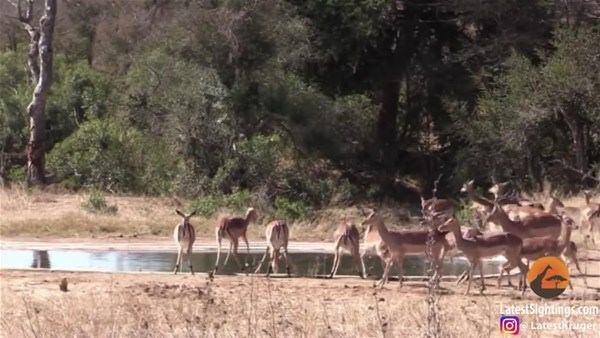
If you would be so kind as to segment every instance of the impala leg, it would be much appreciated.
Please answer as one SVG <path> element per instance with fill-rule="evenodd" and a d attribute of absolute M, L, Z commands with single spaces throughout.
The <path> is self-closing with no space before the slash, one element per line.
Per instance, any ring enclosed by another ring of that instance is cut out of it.
<path fill-rule="evenodd" d="M 468 276 L 468 283 L 467 288 L 465 292 L 465 296 L 466 295 L 468 294 L 470 290 L 473 277 L 473 270 L 475 265 L 474 263 L 470 263 L 469 271 Z"/>
<path fill-rule="evenodd" d="M 485 281 L 483 271 L 483 265 L 481 261 L 479 261 L 478 266 L 479 264 L 479 268 L 481 280 L 481 294 L 486 289 L 485 285 Z"/>
<path fill-rule="evenodd" d="M 387 281 L 388 279 L 389 272 L 393 264 L 393 259 L 391 258 L 389 258 L 386 262 L 383 275 L 379 283 L 379 287 L 382 288 Z"/>
<path fill-rule="evenodd" d="M 267 246 L 266 249 L 265 253 L 262 258 L 254 272 L 255 274 L 259 272 L 261 267 L 266 259 L 266 258 L 269 253 L 269 246 Z"/>
<path fill-rule="evenodd" d="M 285 260 L 287 276 L 289 277 L 291 276 L 290 271 L 289 259 L 288 256 L 287 247 L 284 247 L 283 250 L 283 255 Z"/>
<path fill-rule="evenodd" d="M 249 244 L 248 240 L 245 233 L 242 237 L 246 245 L 247 250 L 247 254 L 245 259 L 244 260 L 244 270 L 248 264 L 249 263 L 247 263 L 250 258 L 250 255 Z"/>
<path fill-rule="evenodd" d="M 180 267 L 182 252 L 182 246 L 180 245 L 178 249 L 178 253 L 177 255 L 176 262 L 173 274 L 177 274 L 177 273 Z"/>
<path fill-rule="evenodd" d="M 233 241 L 233 256 L 238 266 L 238 267 L 241 271 L 245 271 L 245 267 L 241 265 L 238 254 L 238 249 L 239 243 L 237 239 Z"/>
<path fill-rule="evenodd" d="M 359 251 L 357 247 L 355 247 L 352 254 L 354 262 L 358 270 L 360 278 L 364 278 L 364 264 L 361 258 Z"/>
<path fill-rule="evenodd" d="M 404 271 L 403 266 L 404 256 L 400 256 L 397 260 L 399 265 L 399 273 L 398 277 L 399 281 L 399 288 L 401 288 L 403 284 L 403 275 Z"/>
<path fill-rule="evenodd" d="M 341 239 L 338 239 L 336 242 L 334 252 L 334 259 L 333 261 L 331 273 L 330 272 L 329 278 L 333 278 L 336 272 L 336 269 L 337 263 L 339 259 L 339 255 L 340 243 Z"/>
<path fill-rule="evenodd" d="M 521 274 L 519 283 L 521 288 L 522 285 L 522 294 L 524 294 L 526 290 L 527 286 L 526 282 L 526 278 L 528 270 L 529 270 L 528 265 L 526 265 L 519 259 L 518 258 L 517 263 Z"/>
<path fill-rule="evenodd" d="M 216 273 L 219 267 L 221 251 L 222 241 L 222 235 L 221 237 L 220 232 L 217 228 L 216 234 L 217 248 L 217 254 L 214 271 L 213 274 Z"/>
<path fill-rule="evenodd" d="M 232 252 L 234 239 L 230 239 L 229 242 L 229 247 L 227 255 L 225 259 L 224 264 L 226 266 L 230 257 L 230 256 Z"/>
<path fill-rule="evenodd" d="M 270 251 L 268 255 L 267 269 L 267 273 L 266 275 L 267 277 L 270 276 L 271 272 L 273 272 L 272 266 L 273 264 L 273 255 L 275 254 L 275 250 L 274 249 L 270 249 Z"/>
<path fill-rule="evenodd" d="M 271 251 L 269 267 L 272 273 L 278 273 L 279 264 L 278 257 L 279 253 L 279 249 L 274 249 Z"/>
<path fill-rule="evenodd" d="M 364 257 L 365 257 L 367 252 L 365 251 L 364 250 L 360 256 L 360 258 L 361 268 L 363 272 L 363 278 L 366 278 L 368 274 L 364 263 Z"/>
<path fill-rule="evenodd" d="M 332 278 L 334 277 L 337 272 L 338 266 L 339 268 L 340 254 L 340 250 L 338 247 L 335 252 L 335 254 L 331 272 L 329 277 Z"/>
<path fill-rule="evenodd" d="M 193 243 L 190 243 L 188 247 L 187 255 L 188 263 L 190 270 L 191 274 L 193 275 L 194 273 L 191 259 L 192 255 L 192 249 Z"/>
<path fill-rule="evenodd" d="M 462 283 L 462 282 L 468 278 L 468 274 L 469 270 L 465 270 L 459 277 L 456 282 L 456 285 L 458 285 Z"/>

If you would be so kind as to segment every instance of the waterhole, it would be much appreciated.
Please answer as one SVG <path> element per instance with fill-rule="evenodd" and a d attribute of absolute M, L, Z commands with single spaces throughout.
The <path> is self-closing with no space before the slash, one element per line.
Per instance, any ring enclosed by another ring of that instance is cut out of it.
<path fill-rule="evenodd" d="M 4 249 L 0 251 L 0 268 L 7 269 L 38 268 L 64 270 L 115 272 L 168 272 L 173 270 L 176 258 L 176 254 L 172 252 L 155 252 L 75 250 L 37 250 Z M 289 253 L 292 274 L 298 276 L 320 276 L 329 274 L 333 261 L 333 254 L 323 253 Z M 404 258 L 404 276 L 423 276 L 427 274 L 429 264 L 424 257 L 412 256 Z M 216 256 L 216 252 L 201 252 L 192 254 L 192 262 L 195 272 L 210 272 L 214 267 Z M 457 257 L 452 260 L 446 259 L 443 268 L 443 275 L 458 275 L 467 269 L 468 264 L 464 258 Z M 365 264 L 368 274 L 372 276 L 381 276 L 382 268 L 380 261 L 377 257 L 365 257 Z M 357 269 L 349 255 L 343 257 L 337 275 L 357 275 Z M 247 264 L 253 271 L 262 257 L 262 254 L 249 254 L 239 254 L 241 265 Z M 484 274 L 490 274 L 497 273 L 503 261 L 499 259 L 493 259 L 484 261 Z M 220 273 L 229 274 L 241 272 L 232 256 L 227 264 L 221 267 Z M 183 271 L 188 272 L 187 261 L 184 261 Z M 221 263 L 225 258 L 225 254 L 221 255 Z M 266 264 L 262 268 L 263 273 L 266 269 Z M 285 265 L 281 259 L 281 266 Z"/>

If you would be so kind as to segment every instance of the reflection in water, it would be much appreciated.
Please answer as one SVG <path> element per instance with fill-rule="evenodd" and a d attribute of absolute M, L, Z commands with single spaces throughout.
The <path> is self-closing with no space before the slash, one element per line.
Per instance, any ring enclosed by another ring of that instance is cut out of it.
<path fill-rule="evenodd" d="M 169 272 L 173 269 L 177 253 L 167 252 L 104 251 L 62 250 L 0 250 L 0 268 L 48 268 L 68 270 L 82 270 L 116 272 L 123 271 L 150 271 Z M 293 274 L 307 276 L 328 275 L 333 259 L 333 254 L 315 253 L 290 253 L 290 262 Z M 427 275 L 428 263 L 421 257 L 406 257 L 404 264 L 405 276 Z M 199 272 L 206 272 L 213 269 L 217 253 L 194 253 L 192 259 L 195 270 Z M 443 269 L 444 275 L 459 275 L 469 266 L 464 259 L 455 259 L 451 261 L 446 261 Z M 375 257 L 366 257 L 365 264 L 369 275 L 379 276 L 382 272 L 381 262 Z M 340 267 L 339 274 L 346 275 L 356 275 L 357 271 L 350 256 L 343 256 Z M 262 255 L 257 253 L 249 255 L 240 254 L 241 263 L 247 262 L 250 266 L 256 266 Z M 502 261 L 489 261 L 484 264 L 484 273 L 497 273 Z M 223 267 L 222 273 L 232 273 L 240 272 L 234 260 L 230 260 L 227 266 Z"/>
<path fill-rule="evenodd" d="M 48 251 L 44 250 L 33 250 L 33 261 L 31 265 L 31 268 L 50 268 L 50 262 L 49 258 Z"/>

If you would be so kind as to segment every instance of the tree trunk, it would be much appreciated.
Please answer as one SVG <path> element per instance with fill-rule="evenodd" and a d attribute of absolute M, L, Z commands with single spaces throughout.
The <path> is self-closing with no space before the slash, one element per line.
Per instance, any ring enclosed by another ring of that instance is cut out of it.
<path fill-rule="evenodd" d="M 395 80 L 385 83 L 377 98 L 380 105 L 377 121 L 377 139 L 382 161 L 386 167 L 392 167 L 396 161 L 397 129 L 398 103 L 400 86 L 400 82 Z"/>
<path fill-rule="evenodd" d="M 30 119 L 30 137 L 27 149 L 28 164 L 27 167 L 27 181 L 29 185 L 45 184 L 45 153 L 46 149 L 45 140 L 46 119 L 45 110 L 48 94 L 52 80 L 53 52 L 53 36 L 56 16 L 57 4 L 57 0 L 45 0 L 44 14 L 40 20 L 38 49 L 39 59 L 39 73 L 33 94 L 32 100 L 27 108 Z M 29 67 L 33 78 L 36 67 Z M 30 45 L 30 53 L 35 51 L 32 45 Z"/>
<path fill-rule="evenodd" d="M 576 113 L 568 112 L 563 112 L 563 116 L 570 130 L 572 139 L 572 147 L 575 157 L 575 165 L 576 169 L 582 172 L 587 172 L 588 167 L 587 152 L 587 142 L 585 132 L 585 126 L 584 122 Z"/>

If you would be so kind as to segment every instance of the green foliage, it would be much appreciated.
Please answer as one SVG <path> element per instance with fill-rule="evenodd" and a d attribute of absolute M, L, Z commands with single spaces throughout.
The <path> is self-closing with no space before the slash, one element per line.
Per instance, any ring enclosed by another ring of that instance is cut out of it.
<path fill-rule="evenodd" d="M 25 148 L 28 132 L 27 125 L 28 127 L 27 115 L 25 109 L 30 96 L 28 84 L 28 75 L 22 64 L 22 54 L 17 52 L 8 51 L 6 52 L 0 52 L 0 152 L 15 152 L 20 151 Z"/>
<path fill-rule="evenodd" d="M 221 208 L 226 208 L 238 212 L 244 211 L 247 208 L 252 206 L 254 198 L 250 192 L 246 190 L 242 190 L 231 194 L 223 195 L 216 194 L 204 196 L 196 199 L 192 202 L 191 207 L 192 209 L 197 211 L 201 215 L 208 217 L 212 215 Z"/>
<path fill-rule="evenodd" d="M 151 193 L 169 192 L 169 186 L 162 182 L 172 170 L 173 160 L 166 156 L 167 149 L 159 142 L 146 137 L 138 131 L 116 121 L 106 120 L 92 120 L 81 125 L 75 133 L 65 140 L 55 146 L 48 156 L 48 166 L 55 173 L 59 180 L 73 178 L 78 187 L 87 186 L 114 191 L 145 191 Z"/>
<path fill-rule="evenodd" d="M 287 198 L 283 197 L 277 197 L 274 202 L 274 205 L 276 216 L 285 219 L 290 220 L 305 219 L 309 216 L 312 211 L 310 206 L 306 201 L 298 200 L 291 200 Z"/>
<path fill-rule="evenodd" d="M 589 130 L 588 143 L 584 145 L 586 154 L 596 154 L 600 146 L 600 138 L 597 132 L 600 128 L 600 79 L 597 75 L 600 71 L 596 58 L 600 51 L 600 33 L 593 29 L 582 29 L 576 33 L 566 30 L 557 31 L 554 43 L 556 51 L 543 59 L 543 64 L 536 66 L 520 55 L 513 55 L 509 63 L 509 70 L 497 80 L 495 86 L 482 94 L 478 103 L 478 114 L 473 120 L 459 115 L 456 122 L 463 127 L 458 130 L 470 142 L 470 147 L 459 153 L 460 166 L 466 170 L 461 176 L 474 176 L 478 174 L 494 174 L 498 177 L 513 177 L 520 181 L 527 177 L 532 180 L 546 168 L 551 169 L 554 160 L 575 163 L 574 146 L 576 136 L 572 123 L 580 124 L 584 130 Z M 574 183 L 566 181 L 562 174 L 551 179 L 558 184 Z"/>
<path fill-rule="evenodd" d="M 101 192 L 95 190 L 90 193 L 87 201 L 81 205 L 87 212 L 96 213 L 109 214 L 113 215 L 118 212 L 118 207 L 115 205 L 108 205 L 104 196 Z"/>

